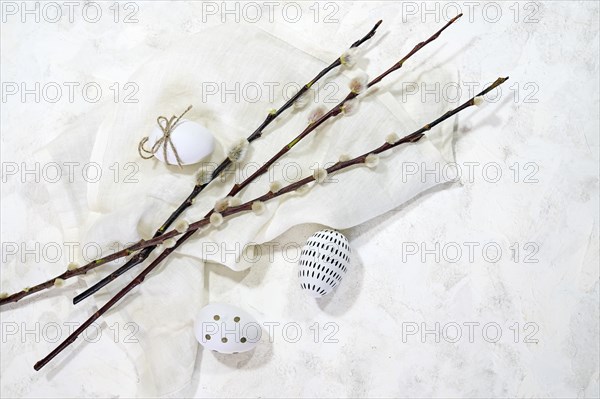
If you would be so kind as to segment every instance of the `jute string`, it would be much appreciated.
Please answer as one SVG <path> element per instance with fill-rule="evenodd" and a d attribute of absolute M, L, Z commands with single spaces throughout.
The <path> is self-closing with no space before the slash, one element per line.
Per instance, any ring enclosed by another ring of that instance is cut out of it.
<path fill-rule="evenodd" d="M 150 149 L 146 149 L 145 146 L 149 139 L 148 135 L 139 142 L 138 149 L 138 154 L 144 159 L 151 159 L 160 149 L 162 146 L 164 159 L 167 164 L 169 164 L 167 153 L 168 146 L 170 146 L 175 156 L 178 166 L 182 168 L 182 162 L 176 148 L 171 139 L 171 135 L 177 124 L 180 120 L 192 107 L 191 104 L 180 116 L 173 116 L 169 119 L 163 116 L 159 116 L 157 119 L 157 123 L 161 129 L 163 133 L 162 137 L 155 142 Z"/>

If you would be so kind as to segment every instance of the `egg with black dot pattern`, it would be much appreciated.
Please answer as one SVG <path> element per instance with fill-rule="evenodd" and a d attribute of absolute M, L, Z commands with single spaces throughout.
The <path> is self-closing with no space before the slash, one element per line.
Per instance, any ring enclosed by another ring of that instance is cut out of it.
<path fill-rule="evenodd" d="M 318 298 L 328 294 L 340 283 L 348 268 L 350 263 L 350 249 L 348 240 L 344 235 L 334 230 L 327 229 L 316 232 L 312 235 L 302 249 L 299 262 L 298 278 L 301 289 L 313 297 Z"/>
<path fill-rule="evenodd" d="M 261 339 L 262 331 L 261 327 L 253 316 L 241 309 L 231 305 L 220 303 L 211 303 L 200 310 L 196 318 L 194 326 L 195 336 L 199 343 L 207 349 L 226 354 L 232 354 L 249 351 L 255 347 Z"/>

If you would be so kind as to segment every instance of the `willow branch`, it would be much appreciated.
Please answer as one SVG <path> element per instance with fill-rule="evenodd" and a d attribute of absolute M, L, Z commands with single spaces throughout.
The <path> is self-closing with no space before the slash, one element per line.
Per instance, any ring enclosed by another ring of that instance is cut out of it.
<path fill-rule="evenodd" d="M 144 256 L 141 260 L 133 262 L 129 261 L 124 265 L 120 267 L 81 293 L 74 297 L 73 303 L 76 304 L 97 292 L 104 287 L 147 258 L 149 254 L 155 247 L 149 247 L 136 256 L 140 258 Z M 272 114 L 274 119 L 281 111 L 291 106 L 293 102 L 307 91 L 313 84 L 330 70 L 340 65 L 342 59 L 338 58 L 312 80 L 301 88 L 297 94 L 278 111 Z M 377 23 L 367 35 L 358 41 L 352 44 L 351 48 L 356 47 L 372 37 L 382 21 L 378 21 Z M 247 140 L 250 142 L 259 137 L 262 133 L 262 129 L 259 127 L 256 132 L 251 135 Z M 236 196 L 242 188 L 237 189 L 235 184 L 228 196 Z M 248 184 L 260 175 L 255 173 L 246 180 Z M 159 236 L 165 231 L 162 226 L 154 237 Z M 270 113 L 265 122 L 270 123 L 273 119 L 268 119 L 271 115 Z M 228 167 L 231 162 L 228 157 L 226 160 Z M 189 202 L 191 204 L 193 201 L 193 197 Z M 207 216 L 210 216 L 211 211 Z M 187 205 L 184 210 L 189 206 Z"/>
<path fill-rule="evenodd" d="M 147 267 L 80 326 L 55 349 L 34 365 L 34 370 L 39 370 L 77 339 L 82 332 L 111 308 L 129 292 L 144 281 L 147 275 L 153 271 L 167 256 L 181 245 L 199 229 L 209 223 L 209 218 L 205 218 L 190 225 L 188 231 L 179 238 L 174 246 L 165 250 Z M 352 159 L 338 162 L 326 169 L 329 175 L 357 165 L 364 164 L 368 156 L 372 154 L 379 154 L 390 150 L 403 144 L 417 142 L 432 128 L 465 109 L 475 104 L 475 98 L 486 94 L 506 81 L 509 77 L 499 78 L 487 88 L 477 95 L 453 110 L 447 112 L 438 118 L 412 133 L 393 143 L 386 143 L 370 151 Z M 252 204 L 257 201 L 266 202 L 287 193 L 292 192 L 305 185 L 315 181 L 315 176 L 310 176 L 289 185 L 276 192 L 269 192 L 252 200 L 233 208 L 228 209 L 222 213 L 224 217 L 228 217 L 252 210 Z M 173 235 L 178 235 L 178 231 L 174 231 Z M 173 232 L 169 232 L 163 235 L 168 235 Z"/>
<path fill-rule="evenodd" d="M 22 290 L 4 298 L 0 298 L 0 306 L 16 302 L 35 293 L 52 287 L 61 281 L 85 274 L 89 271 L 109 262 L 128 256 L 140 251 L 129 259 L 120 269 L 119 275 L 145 260 L 155 248 L 153 244 L 148 245 L 148 242 L 157 242 L 141 240 L 139 242 L 105 257 L 94 260 L 81 267 L 68 270 L 42 283 Z M 268 114 L 264 120 L 246 140 L 251 143 L 262 136 L 264 129 L 270 125 L 275 119 L 288 109 L 319 80 L 328 73 L 341 65 L 341 60 L 338 58 L 322 70 L 276 111 Z M 212 172 L 208 181 L 202 184 L 196 184 L 190 194 L 166 220 L 155 233 L 153 238 L 160 237 L 184 211 L 190 207 L 198 195 L 231 164 L 230 158 L 226 158 Z M 352 44 L 350 48 L 358 47 L 373 37 L 382 22 L 380 19 L 366 35 Z M 105 284 L 93 286 L 83 293 L 75 297 L 73 302 L 77 303 L 97 291 L 110 281 L 102 280 Z"/>
<path fill-rule="evenodd" d="M 343 112 L 344 106 L 347 102 L 359 96 L 359 93 L 350 91 L 342 101 L 332 108 L 315 122 L 308 125 L 305 130 L 292 140 L 288 144 L 281 148 L 279 152 L 259 168 L 250 176 L 240 183 L 233 186 L 228 195 L 233 196 L 240 192 L 244 188 L 261 175 L 267 172 L 270 167 L 278 160 L 288 152 L 303 139 L 314 131 L 321 125 L 328 120 L 338 115 Z M 443 27 L 426 40 L 418 44 L 407 54 L 399 61 L 379 76 L 368 82 L 367 87 L 371 87 L 378 83 L 392 72 L 401 68 L 405 61 L 411 57 L 426 45 L 439 37 L 441 33 L 460 18 L 463 14 L 459 14 L 446 23 Z"/>
<path fill-rule="evenodd" d="M 413 143 L 419 141 L 425 134 L 428 131 L 437 125 L 468 107 L 474 105 L 474 98 L 485 95 L 506 81 L 508 77 L 504 78 L 499 78 L 484 90 L 458 107 L 447 112 L 435 120 L 399 140 L 392 144 L 386 143 L 368 152 L 350 160 L 338 162 L 326 169 L 328 173 L 333 173 L 357 164 L 364 163 L 365 158 L 370 154 L 379 154 L 397 146 L 408 143 Z M 239 213 L 251 210 L 252 206 L 255 202 L 267 202 L 282 195 L 295 191 L 315 180 L 314 176 L 309 176 L 288 185 L 275 192 L 270 191 L 264 194 L 237 206 L 228 208 L 221 213 L 224 218 L 233 216 Z M 177 241 L 182 241 L 186 235 L 210 224 L 210 215 L 213 213 L 209 213 L 201 219 L 191 224 L 185 234 L 176 230 L 171 230 L 164 233 L 161 237 L 157 237 L 140 244 L 142 247 L 146 246 L 155 246 L 169 239 L 179 237 Z M 165 249 L 168 252 L 171 248 Z"/>
<path fill-rule="evenodd" d="M 313 132 L 321 125 L 328 120 L 342 113 L 345 105 L 349 101 L 359 96 L 359 93 L 350 91 L 344 99 L 315 121 L 311 123 L 297 136 L 284 146 L 272 157 L 252 174 L 239 184 L 234 184 L 229 192 L 226 196 L 233 197 L 240 193 L 247 186 L 259 177 L 268 171 L 271 166 L 288 152 L 301 141 Z M 460 18 L 463 14 L 459 14 L 448 22 L 439 30 L 426 40 L 417 44 L 412 50 L 390 68 L 368 83 L 366 87 L 371 87 L 379 82 L 390 73 L 399 69 L 403 66 L 404 62 L 416 53 L 426 45 L 439 37 L 441 33 Z M 108 284 L 116 279 L 130 269 L 133 265 L 125 264 L 117 269 L 83 292 L 74 298 L 74 303 L 77 303 L 96 292 Z M 209 217 L 213 212 L 212 209 L 205 217 Z"/>

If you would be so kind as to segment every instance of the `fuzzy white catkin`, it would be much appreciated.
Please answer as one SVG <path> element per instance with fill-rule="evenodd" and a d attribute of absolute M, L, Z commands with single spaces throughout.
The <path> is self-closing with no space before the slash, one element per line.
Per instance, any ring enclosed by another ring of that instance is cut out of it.
<path fill-rule="evenodd" d="M 216 212 L 214 213 L 212 213 L 209 220 L 212 227 L 218 227 L 222 225 L 223 223 L 223 217 L 220 213 Z"/>
<path fill-rule="evenodd" d="M 0 299 L 3 299 L 8 297 L 8 293 L 7 292 L 3 292 L 1 293 L 0 294 Z"/>
<path fill-rule="evenodd" d="M 369 168 L 374 168 L 378 165 L 379 161 L 379 156 L 375 154 L 369 154 L 365 159 L 365 165 Z"/>
<path fill-rule="evenodd" d="M 208 184 L 211 180 L 212 174 L 208 171 L 201 168 L 195 173 L 195 177 L 196 185 L 200 185 L 199 186 Z"/>
<path fill-rule="evenodd" d="M 299 194 L 300 195 L 302 195 L 309 191 L 310 187 L 310 185 L 308 184 L 304 184 L 296 189 L 295 192 Z"/>
<path fill-rule="evenodd" d="M 263 213 L 264 213 L 266 208 L 264 203 L 260 201 L 256 201 L 252 203 L 252 210 L 255 214 L 259 215 Z"/>
<path fill-rule="evenodd" d="M 166 240 L 162 243 L 165 248 L 168 249 L 173 248 L 176 244 L 177 241 L 173 238 L 171 238 Z"/>
<path fill-rule="evenodd" d="M 228 157 L 231 162 L 238 163 L 242 161 L 246 155 L 249 144 L 248 139 L 242 138 L 230 149 L 228 153 Z"/>
<path fill-rule="evenodd" d="M 182 234 L 188 231 L 189 227 L 189 223 L 187 220 L 183 219 L 179 221 L 178 221 L 175 226 L 175 229 L 177 232 Z"/>
<path fill-rule="evenodd" d="M 354 114 L 358 109 L 359 103 L 359 99 L 355 98 L 345 102 L 342 107 L 342 113 L 346 116 L 348 116 Z"/>
<path fill-rule="evenodd" d="M 386 143 L 390 144 L 394 144 L 399 140 L 399 136 L 395 133 L 390 133 L 390 134 L 386 136 Z"/>
<path fill-rule="evenodd" d="M 62 287 L 64 284 L 65 280 L 63 279 L 58 278 L 54 280 L 54 286 L 57 287 Z"/>
<path fill-rule="evenodd" d="M 228 196 L 227 197 L 217 200 L 213 208 L 215 212 L 220 212 L 218 213 L 225 211 L 230 205 L 230 201 L 232 197 Z"/>
<path fill-rule="evenodd" d="M 77 263 L 72 262 L 68 264 L 67 269 L 69 271 L 71 271 L 77 269 L 79 267 Z"/>
<path fill-rule="evenodd" d="M 351 47 L 343 53 L 340 57 L 340 61 L 344 66 L 348 68 L 352 68 L 356 63 L 358 59 L 360 51 L 358 47 Z"/>
<path fill-rule="evenodd" d="M 478 107 L 482 106 L 485 102 L 485 98 L 484 100 L 483 96 L 476 96 L 473 101 L 474 105 Z"/>
<path fill-rule="evenodd" d="M 281 190 L 283 186 L 281 182 L 277 181 L 272 181 L 274 182 L 271 182 L 269 187 L 269 191 L 273 193 L 276 193 Z"/>
<path fill-rule="evenodd" d="M 314 170 L 313 176 L 316 182 L 318 183 L 322 183 L 326 180 L 328 173 L 324 168 L 320 167 Z"/>
<path fill-rule="evenodd" d="M 345 162 L 351 159 L 349 155 L 345 153 L 344 153 L 339 156 L 339 162 Z"/>
<path fill-rule="evenodd" d="M 295 100 L 293 105 L 294 109 L 298 109 L 297 110 L 305 108 L 314 96 L 314 90 L 312 89 L 308 89 L 308 90 Z"/>
<path fill-rule="evenodd" d="M 354 93 L 359 94 L 365 91 L 367 87 L 368 81 L 368 75 L 365 73 L 361 73 L 353 77 L 350 82 L 349 85 L 350 90 Z"/>
<path fill-rule="evenodd" d="M 313 109 L 309 115 L 308 120 L 310 124 L 314 123 L 324 115 L 327 111 L 327 110 L 324 105 L 320 105 Z"/>

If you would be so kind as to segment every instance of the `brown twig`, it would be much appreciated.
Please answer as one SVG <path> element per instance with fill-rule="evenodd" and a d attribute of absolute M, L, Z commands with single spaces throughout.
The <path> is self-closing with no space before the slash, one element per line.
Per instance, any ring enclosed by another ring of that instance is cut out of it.
<path fill-rule="evenodd" d="M 199 229 L 209 223 L 209 218 L 205 218 L 190 225 L 188 231 L 179 238 L 174 246 L 165 250 L 147 267 L 79 327 L 56 348 L 33 366 L 35 370 L 39 370 L 77 339 L 82 332 L 111 308 L 130 291 L 143 282 L 147 275 L 153 271 L 165 258 Z M 506 81 L 509 77 L 499 78 L 487 88 L 477 95 L 453 110 L 447 112 L 428 124 L 394 143 L 386 143 L 366 153 L 346 161 L 341 161 L 326 169 L 329 174 L 349 168 L 355 165 L 364 164 L 368 156 L 372 154 L 380 154 L 403 144 L 417 142 L 432 128 L 463 110 L 475 104 L 475 98 L 486 94 Z M 223 217 L 230 217 L 252 209 L 252 204 L 257 201 L 265 202 L 295 190 L 315 180 L 312 175 L 285 187 L 275 193 L 271 191 L 239 206 L 227 209 L 222 213 Z M 176 235 L 180 234 L 175 231 Z"/>
<path fill-rule="evenodd" d="M 154 249 L 155 245 L 146 245 L 153 240 L 140 240 L 140 241 L 124 249 L 102 258 L 92 261 L 81 267 L 67 271 L 35 286 L 17 292 L 4 298 L 0 298 L 0 306 L 16 302 L 35 293 L 52 287 L 59 281 L 85 274 L 89 271 L 114 260 L 134 254 L 136 251 L 140 251 L 132 257 L 120 268 L 115 272 L 92 287 L 74 298 L 73 302 L 77 303 L 96 292 L 115 278 L 146 259 Z M 264 129 L 280 115 L 289 108 L 318 81 L 329 72 L 341 65 L 341 60 L 338 58 L 321 71 L 275 112 L 269 113 L 259 127 L 247 138 L 247 142 L 252 142 L 262 136 Z M 195 185 L 191 193 L 167 219 L 155 233 L 153 238 L 160 237 L 184 211 L 194 203 L 194 199 L 216 178 L 231 164 L 231 160 L 227 157 L 213 171 L 208 182 Z M 350 48 L 358 47 L 374 36 L 382 21 L 380 19 L 366 35 L 352 44 Z"/>
<path fill-rule="evenodd" d="M 115 280 L 140 262 L 128 262 L 106 276 L 84 291 L 73 298 L 73 303 L 76 304 L 95 293 L 111 282 Z M 306 92 L 318 79 L 326 74 L 330 70 L 342 64 L 339 57 L 327 68 L 323 71 L 313 80 L 301 88 L 295 96 L 296 99 Z M 244 186 L 248 184 L 264 172 L 254 174 L 244 181 L 245 184 L 240 186 L 234 185 L 228 196 L 235 196 L 241 191 Z M 358 46 L 373 36 L 376 30 L 382 21 L 380 20 L 365 37 L 353 44 L 351 48 Z M 261 133 L 256 136 L 251 135 L 247 140 L 250 142 L 259 137 Z M 288 107 L 292 104 L 289 100 L 284 107 Z M 273 118 L 279 114 L 279 110 L 273 114 Z M 256 131 L 262 133 L 262 129 Z M 147 248 L 153 248 L 148 251 L 152 251 L 154 247 Z M 165 229 L 158 231 L 164 232 Z M 230 163 L 232 161 L 225 159 Z M 211 212 L 206 216 L 210 216 Z"/>
<path fill-rule="evenodd" d="M 358 92 L 350 91 L 344 99 L 315 121 L 311 123 L 297 136 L 286 145 L 281 148 L 278 152 L 252 174 L 239 184 L 234 184 L 229 192 L 226 196 L 233 197 L 240 193 L 247 186 L 259 177 L 268 171 L 271 166 L 288 152 L 296 145 L 314 131 L 321 125 L 328 120 L 342 113 L 346 103 L 359 96 Z M 383 73 L 367 84 L 367 87 L 371 87 L 379 82 L 392 72 L 401 68 L 405 61 L 406 61 L 426 45 L 439 37 L 441 33 L 460 18 L 463 14 L 459 14 L 446 23 L 445 25 L 426 40 L 417 44 L 414 48 L 399 61 Z M 75 297 L 73 301 L 76 303 L 91 295 L 100 289 L 116 279 L 132 267 L 127 264 L 117 269 L 83 292 Z M 213 213 L 212 209 L 205 217 L 209 217 Z"/>

